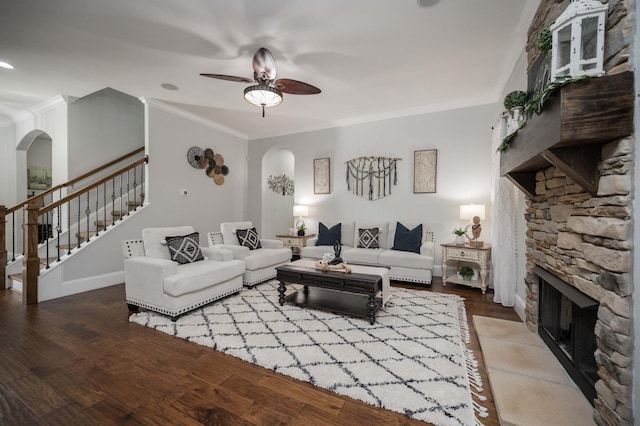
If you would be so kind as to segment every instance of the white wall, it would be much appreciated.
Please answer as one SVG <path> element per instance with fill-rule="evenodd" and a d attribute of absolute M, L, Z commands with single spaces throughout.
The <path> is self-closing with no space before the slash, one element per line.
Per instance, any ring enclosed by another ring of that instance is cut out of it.
<path fill-rule="evenodd" d="M 139 99 L 110 88 L 106 88 L 81 98 L 69 105 L 69 116 L 68 177 L 74 178 L 144 145 L 144 106 Z M 132 158 L 127 160 L 125 164 L 130 163 L 137 158 Z M 82 183 L 77 185 L 78 189 Z"/>
<path fill-rule="evenodd" d="M 268 188 L 267 180 L 270 175 L 276 176 L 284 174 L 293 180 L 295 171 L 295 159 L 293 153 L 288 150 L 276 148 L 267 152 L 263 158 L 262 183 L 263 204 L 262 209 L 262 222 L 254 224 L 260 230 L 259 235 L 263 238 L 275 239 L 275 236 L 279 234 L 286 234 L 288 229 L 294 226 L 294 219 L 292 215 L 294 195 L 283 195 L 275 192 Z"/>
<path fill-rule="evenodd" d="M 16 187 L 15 160 L 15 125 L 8 125 L 6 126 L 0 126 L 0 204 L 9 207 L 14 205 Z"/>
<path fill-rule="evenodd" d="M 147 200 L 153 205 L 153 213 L 149 220 L 149 226 L 168 226 L 188 224 L 193 226 L 202 234 L 211 231 L 219 231 L 220 222 L 243 220 L 245 211 L 247 163 L 247 140 L 238 136 L 226 133 L 194 117 L 190 120 L 188 114 L 176 115 L 171 108 L 157 102 L 151 102 L 147 107 L 147 152 L 149 156 L 148 177 L 149 186 Z M 223 185 L 218 185 L 206 175 L 205 170 L 193 168 L 187 161 L 187 150 L 195 145 L 204 149 L 210 148 L 224 157 L 224 164 L 230 168 Z M 181 196 L 181 189 L 188 189 L 188 196 Z"/>
<path fill-rule="evenodd" d="M 249 141 L 248 202 L 248 219 L 259 224 L 262 207 L 261 194 L 262 158 L 268 150 L 276 147 L 290 149 L 295 157 L 295 204 L 306 204 L 310 206 L 310 217 L 305 220 L 311 232 L 317 232 L 318 221 L 324 219 L 352 220 L 357 219 L 423 221 L 435 233 L 436 251 L 436 275 L 440 272 L 441 254 L 438 244 L 453 241 L 453 229 L 465 225 L 459 218 L 459 204 L 487 204 L 487 219 L 483 223 L 482 240 L 490 240 L 490 214 L 491 128 L 500 109 L 496 103 L 466 108 L 385 120 L 292 135 Z M 393 187 L 391 195 L 375 201 L 369 201 L 347 191 L 345 180 L 346 173 L 345 162 L 359 156 L 401 157 L 398 167 L 398 185 Z M 437 192 L 433 194 L 413 194 L 413 162 L 414 150 L 438 149 Z M 313 195 L 313 158 L 329 157 L 331 162 L 331 195 Z"/>

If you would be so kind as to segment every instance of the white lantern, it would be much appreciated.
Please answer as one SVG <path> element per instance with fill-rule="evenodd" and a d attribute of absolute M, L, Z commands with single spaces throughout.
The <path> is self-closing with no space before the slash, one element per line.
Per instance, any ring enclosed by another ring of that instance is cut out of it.
<path fill-rule="evenodd" d="M 550 27 L 553 41 L 552 48 L 552 79 L 560 77 L 573 77 L 585 75 L 603 75 L 604 38 L 606 15 L 607 15 L 608 5 L 596 0 L 572 0 L 567 8 Z"/>

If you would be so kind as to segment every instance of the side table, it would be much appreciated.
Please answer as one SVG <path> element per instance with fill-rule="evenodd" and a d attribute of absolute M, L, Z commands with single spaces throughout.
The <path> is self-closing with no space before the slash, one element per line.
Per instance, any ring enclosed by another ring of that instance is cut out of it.
<path fill-rule="evenodd" d="M 301 236 L 293 235 L 295 236 L 285 235 L 275 235 L 278 240 L 282 241 L 284 246 L 291 248 L 293 257 L 300 256 L 300 252 L 301 248 L 306 246 L 307 240 L 314 238 L 317 234 L 306 234 L 308 235 Z"/>
<path fill-rule="evenodd" d="M 441 244 L 442 250 L 442 260 L 443 286 L 446 286 L 447 282 L 481 288 L 484 295 L 488 284 L 487 280 L 491 267 L 491 245 L 486 243 L 483 247 L 472 246 L 467 244 L 463 245 L 459 245 L 454 243 Z M 455 272 L 453 275 L 448 275 L 448 270 L 449 262 L 455 263 L 465 262 L 475 264 L 480 267 L 480 280 L 467 280 L 459 278 Z"/>

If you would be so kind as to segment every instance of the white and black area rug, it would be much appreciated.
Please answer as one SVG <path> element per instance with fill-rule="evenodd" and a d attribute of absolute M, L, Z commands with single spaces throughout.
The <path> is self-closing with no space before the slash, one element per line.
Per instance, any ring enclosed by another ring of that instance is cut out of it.
<path fill-rule="evenodd" d="M 473 425 L 479 423 L 475 415 L 485 416 L 486 412 L 472 397 L 471 385 L 479 391 L 481 385 L 472 353 L 464 347 L 469 338 L 463 299 L 457 296 L 424 291 L 395 288 L 386 307 L 378 312 L 375 324 L 370 325 L 368 320 L 342 316 L 322 311 L 302 308 L 287 304 L 278 306 L 277 281 L 271 281 L 196 310 L 172 323 L 169 317 L 154 312 L 144 311 L 131 316 L 130 321 L 218 350 L 247 361 L 343 395 L 439 425 Z"/>

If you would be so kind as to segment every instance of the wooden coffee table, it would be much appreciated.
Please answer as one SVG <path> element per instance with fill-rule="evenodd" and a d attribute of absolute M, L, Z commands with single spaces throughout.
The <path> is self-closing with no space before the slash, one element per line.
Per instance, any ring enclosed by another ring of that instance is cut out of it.
<path fill-rule="evenodd" d="M 280 283 L 278 288 L 279 296 L 279 302 L 281 306 L 286 302 L 295 304 L 299 306 L 326 310 L 336 313 L 368 318 L 372 325 L 375 321 L 375 314 L 382 304 L 382 298 L 377 296 L 382 290 L 382 277 L 378 275 L 332 271 L 325 271 L 309 267 L 300 266 L 294 263 L 277 267 L 277 279 Z M 304 288 L 285 297 L 286 284 L 303 284 Z"/>

